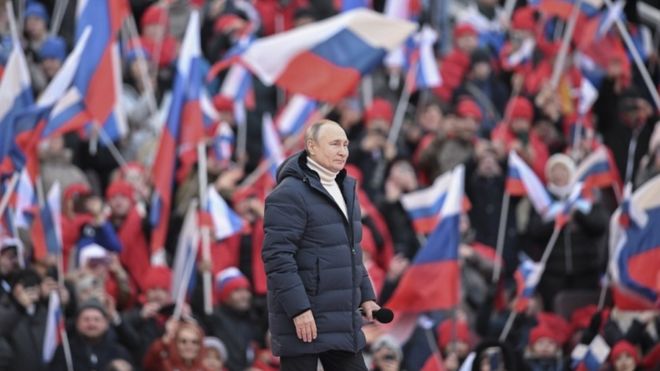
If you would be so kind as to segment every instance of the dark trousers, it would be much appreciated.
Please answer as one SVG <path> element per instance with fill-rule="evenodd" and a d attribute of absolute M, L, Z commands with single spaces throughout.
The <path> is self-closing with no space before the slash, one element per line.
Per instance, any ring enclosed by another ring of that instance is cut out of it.
<path fill-rule="evenodd" d="M 367 371 L 362 352 L 355 353 L 344 351 L 333 350 L 317 354 L 310 354 L 292 357 L 280 357 L 280 371 L 316 371 L 319 359 L 323 367 L 324 371 Z"/>

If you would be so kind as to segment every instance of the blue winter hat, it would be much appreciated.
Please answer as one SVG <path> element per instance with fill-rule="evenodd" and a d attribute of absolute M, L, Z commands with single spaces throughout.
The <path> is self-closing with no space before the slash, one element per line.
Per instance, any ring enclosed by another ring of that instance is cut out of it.
<path fill-rule="evenodd" d="M 63 62 L 66 57 L 67 53 L 67 49 L 65 41 L 61 37 L 53 36 L 49 36 L 43 43 L 39 51 L 39 56 L 42 60 L 49 59 L 56 59 Z"/>
<path fill-rule="evenodd" d="M 36 2 L 32 2 L 27 5 L 25 12 L 25 18 L 32 16 L 41 18 L 46 22 L 50 21 L 49 20 L 49 15 L 44 5 L 40 3 Z"/>

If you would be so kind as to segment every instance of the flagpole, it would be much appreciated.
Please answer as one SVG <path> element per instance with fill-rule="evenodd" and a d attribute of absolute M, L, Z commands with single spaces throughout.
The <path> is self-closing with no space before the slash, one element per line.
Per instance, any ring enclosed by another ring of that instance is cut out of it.
<path fill-rule="evenodd" d="M 627 158 L 626 165 L 626 169 L 624 181 L 624 185 L 632 181 L 632 177 L 633 173 L 635 153 L 637 147 L 638 137 L 641 131 L 641 128 L 637 128 L 633 131 L 631 139 L 629 143 Z"/>
<path fill-rule="evenodd" d="M 495 283 L 499 280 L 499 277 L 501 272 L 502 264 L 503 248 L 506 232 L 506 226 L 508 221 L 508 217 L 510 202 L 510 195 L 505 189 L 503 196 L 503 198 L 500 216 L 496 247 L 496 259 L 494 263 L 494 267 L 492 277 L 492 282 Z"/>
<path fill-rule="evenodd" d="M 50 35 L 57 35 L 59 31 L 69 0 L 60 0 L 55 2 L 55 7 L 53 11 L 53 15 L 52 17 Z"/>
<path fill-rule="evenodd" d="M 395 144 L 397 140 L 404 121 L 406 109 L 409 100 L 411 95 L 411 78 L 406 77 L 402 93 L 401 93 L 395 112 L 392 125 L 387 138 L 387 144 Z M 417 64 L 415 66 L 410 68 L 417 68 Z M 418 65 L 419 61 L 416 62 Z"/>
<path fill-rule="evenodd" d="M 566 30 L 565 30 L 558 54 L 553 70 L 552 76 L 550 81 L 550 85 L 554 91 L 557 89 L 561 75 L 569 50 L 570 41 L 574 33 L 581 6 L 583 0 L 576 0 L 573 6 L 567 26 Z"/>
<path fill-rule="evenodd" d="M 267 158 L 267 159 L 259 164 L 256 169 L 251 172 L 237 187 L 239 189 L 248 187 L 255 183 L 269 168 L 271 165 L 271 160 Z M 302 130 L 295 135 L 288 138 L 283 147 L 285 153 L 294 148 L 298 142 L 300 138 L 304 137 L 304 131 Z M 328 114 L 334 107 L 334 106 L 328 103 L 324 103 L 319 109 L 319 120 L 325 118 Z M 292 138 L 292 140 L 288 140 Z"/>
<path fill-rule="evenodd" d="M 5 211 L 8 206 L 11 196 L 15 189 L 19 179 L 19 172 L 14 172 L 5 191 L 0 200 L 0 215 L 3 215 Z"/>
<path fill-rule="evenodd" d="M 198 169 L 199 187 L 200 211 L 204 211 L 207 204 L 207 198 L 208 196 L 206 190 L 208 182 L 207 175 L 207 169 L 205 145 L 203 142 L 197 144 Z M 212 281 L 211 272 L 206 268 L 203 273 L 204 312 L 209 316 L 212 312 Z M 205 223 L 201 223 L 202 253 L 202 257 L 205 263 L 211 262 L 210 243 L 210 231 L 209 226 Z"/>
<path fill-rule="evenodd" d="M 441 366 L 443 363 L 442 355 L 438 346 L 434 336 L 430 328 L 424 328 L 425 337 L 426 341 L 430 348 L 434 357 L 435 357 Z"/>
<path fill-rule="evenodd" d="M 102 126 L 95 126 L 98 131 L 99 137 L 107 147 L 115 160 L 120 166 L 124 166 L 128 163 L 119 150 L 111 139 L 107 134 Z"/>
<path fill-rule="evenodd" d="M 545 248 L 540 263 L 539 261 L 540 269 L 538 274 L 539 278 L 543 275 L 546 265 L 550 255 L 553 250 L 560 233 L 562 229 L 561 227 L 555 226 L 552 234 Z M 499 340 L 504 341 L 508 335 L 513 325 L 513 323 L 517 315 L 517 312 L 514 308 L 510 313 L 506 323 L 500 335 Z"/>
<path fill-rule="evenodd" d="M 247 141 L 247 113 L 244 102 L 234 102 L 234 120 L 237 128 L 236 149 L 236 159 L 238 163 L 244 165 L 246 161 L 246 155 L 247 151 L 246 147 Z"/>
<path fill-rule="evenodd" d="M 656 110 L 660 110 L 660 96 L 653 83 L 648 71 L 645 66 L 637 49 L 633 42 L 627 29 L 620 18 L 621 17 L 615 17 L 615 23 L 629 51 L 630 52 L 637 67 L 652 98 L 656 107 Z M 613 7 L 611 0 L 605 0 L 605 3 L 609 10 Z"/>
<path fill-rule="evenodd" d="M 609 286 L 609 278 L 607 274 L 608 273 L 606 273 L 602 283 L 602 285 L 599 296 L 598 305 L 598 311 L 602 310 L 604 306 L 605 302 L 607 289 Z"/>

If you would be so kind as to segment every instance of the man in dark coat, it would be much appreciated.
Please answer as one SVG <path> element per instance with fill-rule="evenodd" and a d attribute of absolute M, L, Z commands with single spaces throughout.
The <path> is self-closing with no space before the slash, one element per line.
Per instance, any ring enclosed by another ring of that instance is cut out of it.
<path fill-rule="evenodd" d="M 369 320 L 373 320 L 372 313 L 380 308 L 375 302 L 375 295 L 366 270 L 362 264 L 360 208 L 356 196 L 356 181 L 346 175 L 344 168 L 348 154 L 348 140 L 343 129 L 334 121 L 324 120 L 310 126 L 305 135 L 305 150 L 287 159 L 279 168 L 277 178 L 278 184 L 266 200 L 264 224 L 265 237 L 262 255 L 267 276 L 269 319 L 272 336 L 273 353 L 281 357 L 281 370 L 314 370 L 319 359 L 326 370 L 367 370 L 361 352 L 366 342 L 361 330 L 362 320 L 358 307 Z"/>
<path fill-rule="evenodd" d="M 75 331 L 71 333 L 69 341 L 71 353 L 71 358 L 75 371 L 96 370 L 102 370 L 115 360 L 122 359 L 131 362 L 132 358 L 126 349 L 115 340 L 116 336 L 110 332 L 110 323 L 106 309 L 97 299 L 91 299 L 80 304 L 75 322 Z M 67 365 L 63 346 L 59 345 L 57 349 L 49 369 L 54 371 L 67 370 Z"/>

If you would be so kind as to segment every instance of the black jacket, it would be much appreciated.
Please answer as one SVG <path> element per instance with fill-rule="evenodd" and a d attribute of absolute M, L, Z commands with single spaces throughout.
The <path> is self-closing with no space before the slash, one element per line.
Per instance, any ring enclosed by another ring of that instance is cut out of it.
<path fill-rule="evenodd" d="M 339 350 L 357 352 L 365 346 L 365 337 L 361 330 L 362 318 L 358 310 L 361 303 L 376 298 L 366 270 L 362 264 L 361 237 L 361 214 L 356 195 L 356 182 L 342 170 L 336 179 L 345 199 L 350 222 L 344 215 L 330 194 L 324 189 L 317 174 L 306 166 L 307 158 L 304 151 L 287 159 L 278 170 L 278 184 L 266 200 L 264 223 L 265 235 L 262 256 L 267 274 L 269 321 L 272 337 L 273 354 L 281 356 L 293 356 L 318 353 L 330 350 Z M 316 322 L 319 337 L 310 343 L 305 343 L 297 338 L 292 318 L 311 308 Z"/>
<path fill-rule="evenodd" d="M 92 343 L 82 338 L 78 333 L 69 332 L 74 335 L 70 337 L 70 345 L 73 367 L 74 371 L 81 371 L 104 370 L 112 360 L 122 359 L 127 361 L 132 364 L 132 358 L 126 349 L 113 339 L 109 331 L 96 343 Z M 57 349 L 49 369 L 53 371 L 67 370 L 66 359 L 61 344 Z"/>

